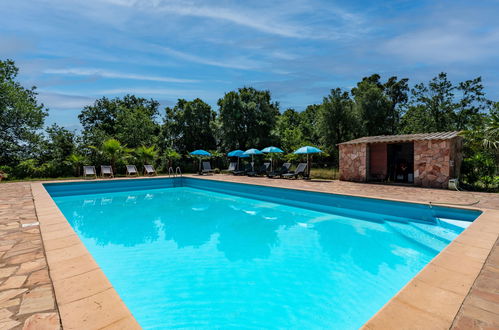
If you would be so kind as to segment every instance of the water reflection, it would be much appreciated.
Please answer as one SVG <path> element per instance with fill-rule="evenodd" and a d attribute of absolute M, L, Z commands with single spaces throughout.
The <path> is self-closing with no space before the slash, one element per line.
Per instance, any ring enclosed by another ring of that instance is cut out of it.
<path fill-rule="evenodd" d="M 293 223 L 293 219 L 280 219 L 280 213 L 262 206 L 257 206 L 228 198 L 215 197 L 205 192 L 185 191 L 181 188 L 174 191 L 163 191 L 153 194 L 118 194 L 79 201 L 73 199 L 65 201 L 60 197 L 59 204 L 62 209 L 72 209 L 72 215 L 68 217 L 76 230 L 84 237 L 94 239 L 97 245 L 116 244 L 128 247 L 158 240 L 163 236 L 165 240 L 174 241 L 178 248 L 201 248 L 210 241 L 213 235 L 218 234 L 217 249 L 225 254 L 227 259 L 233 261 L 269 257 L 272 248 L 278 245 L 277 230 L 281 227 Z"/>

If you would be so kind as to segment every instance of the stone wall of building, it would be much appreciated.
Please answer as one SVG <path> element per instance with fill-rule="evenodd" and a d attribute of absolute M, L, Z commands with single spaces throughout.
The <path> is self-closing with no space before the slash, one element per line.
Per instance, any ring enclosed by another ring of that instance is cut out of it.
<path fill-rule="evenodd" d="M 460 148 L 460 138 L 441 141 L 436 140 L 418 141 L 414 141 L 414 184 L 418 186 L 440 188 L 447 188 L 449 179 L 454 178 L 457 171 L 455 167 L 459 168 L 461 162 L 460 158 L 461 153 Z"/>
<path fill-rule="evenodd" d="M 363 182 L 367 180 L 367 169 L 368 149 L 366 143 L 362 143 L 360 144 L 351 144 L 339 145 L 339 168 L 340 180 L 353 181 Z"/>

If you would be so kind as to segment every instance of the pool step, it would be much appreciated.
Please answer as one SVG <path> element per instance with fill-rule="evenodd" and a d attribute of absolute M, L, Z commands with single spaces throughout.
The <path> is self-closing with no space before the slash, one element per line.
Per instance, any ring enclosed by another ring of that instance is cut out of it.
<path fill-rule="evenodd" d="M 442 240 L 447 244 L 457 237 L 462 230 L 455 230 L 444 227 L 438 225 L 434 225 L 421 223 L 417 223 L 411 222 L 411 225 L 424 232 L 433 235 L 438 239 Z"/>
<path fill-rule="evenodd" d="M 443 249 L 449 242 L 449 241 L 436 236 L 436 235 L 427 231 L 422 230 L 414 226 L 410 223 L 387 221 L 386 225 L 395 232 L 400 235 L 414 243 L 417 243 L 431 250 L 436 253 Z"/>

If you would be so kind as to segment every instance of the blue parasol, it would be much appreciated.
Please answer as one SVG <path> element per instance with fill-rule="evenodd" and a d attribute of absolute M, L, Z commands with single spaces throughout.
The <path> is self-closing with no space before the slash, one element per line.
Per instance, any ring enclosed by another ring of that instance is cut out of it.
<path fill-rule="evenodd" d="M 323 151 L 315 147 L 309 146 L 305 146 L 298 149 L 293 153 L 296 154 L 307 154 L 307 161 L 308 177 L 310 178 L 311 167 L 311 163 L 309 159 L 309 154 L 320 153 L 324 152 Z"/>
<path fill-rule="evenodd" d="M 264 153 L 282 153 L 285 151 L 277 147 L 272 146 L 262 149 L 263 154 Z M 273 163 L 272 154 L 271 156 L 271 173 L 273 169 Z"/>
<path fill-rule="evenodd" d="M 253 172 L 254 170 L 254 155 L 259 155 L 263 154 L 263 152 L 257 149 L 254 148 L 246 150 L 243 154 L 246 155 L 251 155 L 252 157 L 252 161 L 251 163 L 252 167 Z"/>

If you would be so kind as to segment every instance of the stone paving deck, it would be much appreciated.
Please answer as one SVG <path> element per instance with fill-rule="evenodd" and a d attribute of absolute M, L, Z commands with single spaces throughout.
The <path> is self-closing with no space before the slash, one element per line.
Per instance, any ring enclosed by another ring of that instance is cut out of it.
<path fill-rule="evenodd" d="M 49 274 L 43 246 L 29 183 L 8 183 L 0 185 L 0 329 L 60 329 L 59 315 L 55 301 L 53 287 Z"/>
<path fill-rule="evenodd" d="M 0 191 L 0 329 L 58 329 L 62 325 L 66 328 L 76 328 L 84 322 L 85 329 L 112 328 L 137 328 L 132 316 L 126 313 L 126 308 L 99 269 L 95 269 L 95 264 L 60 213 L 39 183 L 32 185 L 37 191 L 37 204 L 52 204 L 48 207 L 38 207 L 40 214 L 36 215 L 30 183 L 1 183 Z M 361 196 L 427 203 L 445 203 L 487 210 L 481 217 L 443 251 L 418 276 L 417 281 L 412 281 L 367 324 L 364 328 L 427 328 L 486 329 L 499 328 L 499 250 L 497 241 L 499 230 L 499 208 L 499 194 L 472 193 L 399 186 L 391 186 L 334 181 L 320 181 L 282 180 L 215 175 L 203 178 L 210 179 Z M 67 262 L 83 259 L 88 269 Z M 41 234 L 37 222 L 46 223 Z M 47 258 L 54 267 L 48 273 Z"/>

